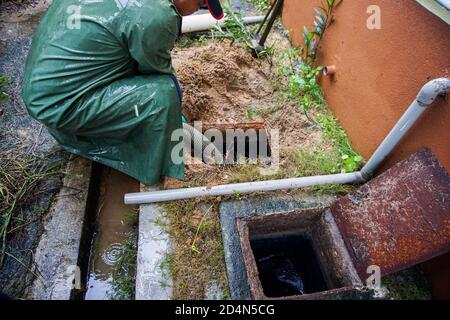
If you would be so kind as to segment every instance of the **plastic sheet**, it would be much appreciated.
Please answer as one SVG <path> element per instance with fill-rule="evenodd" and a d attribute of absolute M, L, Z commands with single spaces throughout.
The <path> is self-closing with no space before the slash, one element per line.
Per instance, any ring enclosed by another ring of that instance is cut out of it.
<path fill-rule="evenodd" d="M 181 128 L 181 108 L 180 97 L 170 55 L 181 28 L 181 18 L 170 0 L 121 0 L 97 2 L 73 0 L 55 0 L 41 22 L 34 36 L 25 71 L 22 94 L 30 115 L 45 124 L 58 142 L 68 151 L 115 168 L 147 184 L 154 184 L 162 175 L 182 179 L 184 174 L 184 165 L 174 165 L 170 158 L 172 148 L 177 142 L 169 141 L 173 130 Z"/>

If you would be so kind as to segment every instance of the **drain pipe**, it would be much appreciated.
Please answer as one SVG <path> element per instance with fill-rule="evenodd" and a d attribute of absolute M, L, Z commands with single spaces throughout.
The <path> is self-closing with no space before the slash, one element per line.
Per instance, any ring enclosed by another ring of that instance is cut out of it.
<path fill-rule="evenodd" d="M 125 197 L 125 204 L 131 205 L 140 204 L 145 204 L 202 197 L 209 196 L 217 196 L 232 195 L 236 193 L 242 194 L 258 192 L 263 192 L 294 189 L 321 185 L 338 184 L 354 184 L 363 183 L 371 179 L 375 171 L 411 128 L 423 113 L 434 101 L 438 95 L 444 94 L 450 90 L 450 80 L 446 78 L 441 78 L 430 81 L 422 88 L 417 97 L 368 162 L 360 172 L 320 176 L 254 182 L 215 186 L 178 189 L 126 194 Z"/>
<path fill-rule="evenodd" d="M 416 98 L 382 143 L 361 171 L 362 176 L 367 180 L 371 179 L 377 169 L 393 150 L 412 127 L 415 123 L 435 100 L 437 96 L 444 94 L 450 90 L 450 80 L 447 78 L 440 78 L 431 81 L 424 85 Z"/>
<path fill-rule="evenodd" d="M 181 33 L 190 33 L 195 32 L 206 31 L 211 29 L 218 25 L 222 27 L 225 22 L 226 16 L 222 19 L 218 21 L 213 17 L 209 14 L 197 14 L 199 15 L 194 15 L 183 17 L 182 24 L 182 28 Z M 264 20 L 264 16 L 251 16 L 249 17 L 244 17 L 243 22 L 245 25 L 250 24 L 255 24 L 260 22 Z"/>

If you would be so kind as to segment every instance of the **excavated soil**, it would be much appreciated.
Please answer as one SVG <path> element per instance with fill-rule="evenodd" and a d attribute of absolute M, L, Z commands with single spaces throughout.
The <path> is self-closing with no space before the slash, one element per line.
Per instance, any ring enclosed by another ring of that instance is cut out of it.
<path fill-rule="evenodd" d="M 183 105 L 185 116 L 192 120 L 214 121 L 218 123 L 248 121 L 247 108 L 258 106 L 261 102 L 270 98 L 274 91 L 267 80 L 269 71 L 266 64 L 256 60 L 243 48 L 222 43 L 213 43 L 206 46 L 177 50 L 174 55 L 174 63 L 179 80 L 183 87 L 184 95 Z"/>
<path fill-rule="evenodd" d="M 249 51 L 237 45 L 221 42 L 211 42 L 204 46 L 175 49 L 173 53 L 173 61 L 183 92 L 183 112 L 188 121 L 195 121 L 200 120 L 207 123 L 241 123 L 257 121 L 265 121 L 267 129 L 280 129 L 280 145 L 282 149 L 296 148 L 322 143 L 320 130 L 313 128 L 299 105 L 294 105 L 287 99 L 280 97 L 274 74 L 274 68 L 267 59 L 255 59 Z M 279 40 L 280 44 L 288 40 Z"/>

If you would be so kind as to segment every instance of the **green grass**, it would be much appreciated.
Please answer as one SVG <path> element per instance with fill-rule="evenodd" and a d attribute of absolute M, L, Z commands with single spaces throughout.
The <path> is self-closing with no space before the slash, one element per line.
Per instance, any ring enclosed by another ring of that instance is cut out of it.
<path fill-rule="evenodd" d="M 111 299 L 116 300 L 134 300 L 135 296 L 136 265 L 137 259 L 137 240 L 136 235 L 133 231 L 125 241 L 123 244 L 123 249 L 120 256 L 113 266 L 113 280 L 112 284 L 113 288 L 113 293 L 111 293 Z"/>
<path fill-rule="evenodd" d="M 62 174 L 61 169 L 62 163 L 59 162 L 49 166 L 44 164 L 43 160 L 32 156 L 20 158 L 0 156 L 0 267 L 3 265 L 4 258 L 7 253 L 7 243 L 8 239 L 12 234 L 20 231 L 24 225 L 20 216 L 22 206 L 31 201 L 35 195 L 38 184 L 45 178 L 54 175 Z"/>
<path fill-rule="evenodd" d="M 193 200 L 171 202 L 164 204 L 164 209 L 168 223 L 167 230 L 173 242 L 173 250 L 166 257 L 160 268 L 173 279 L 174 291 L 174 299 L 203 299 L 207 288 L 212 283 L 217 283 L 226 290 L 227 286 L 224 256 L 217 200 L 201 203 Z M 206 205 L 206 212 L 199 209 L 201 204 Z M 224 295 L 229 295 L 225 290 Z"/>
<path fill-rule="evenodd" d="M 5 90 L 11 83 L 11 79 L 7 76 L 3 75 L 0 75 L 0 104 L 6 101 L 9 97 Z"/>
<path fill-rule="evenodd" d="M 271 4 L 270 5 L 270 0 L 250 0 L 250 1 L 255 7 L 259 12 L 264 13 L 270 8 Z"/>
<path fill-rule="evenodd" d="M 203 34 L 200 35 L 196 33 L 194 34 L 186 34 L 181 36 L 177 41 L 176 45 L 180 48 L 198 47 L 203 46 L 207 44 L 209 39 L 207 35 Z"/>
<path fill-rule="evenodd" d="M 429 284 L 427 281 L 425 276 L 421 270 L 417 266 L 388 276 L 383 277 L 382 281 L 382 285 L 388 289 L 389 293 L 389 298 L 396 300 L 428 300 L 432 299 L 431 289 Z"/>
<path fill-rule="evenodd" d="M 331 174 L 340 172 L 340 159 L 339 154 L 333 150 L 325 150 L 318 148 L 312 149 L 300 149 L 295 151 L 291 153 L 289 158 L 295 166 L 296 170 L 295 176 L 313 176 L 318 175 Z"/>

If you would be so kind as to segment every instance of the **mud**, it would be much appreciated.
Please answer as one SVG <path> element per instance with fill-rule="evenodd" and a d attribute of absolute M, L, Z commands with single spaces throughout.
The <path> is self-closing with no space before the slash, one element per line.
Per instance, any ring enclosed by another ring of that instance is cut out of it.
<path fill-rule="evenodd" d="M 109 300 L 113 294 L 113 290 L 112 282 L 114 273 L 115 265 L 120 258 L 123 251 L 123 243 L 133 231 L 133 227 L 128 218 L 138 208 L 124 205 L 123 200 L 124 193 L 138 192 L 140 187 L 139 182 L 117 171 L 107 167 L 103 167 L 100 195 L 98 209 L 97 224 L 91 251 L 87 289 L 85 300 Z"/>

